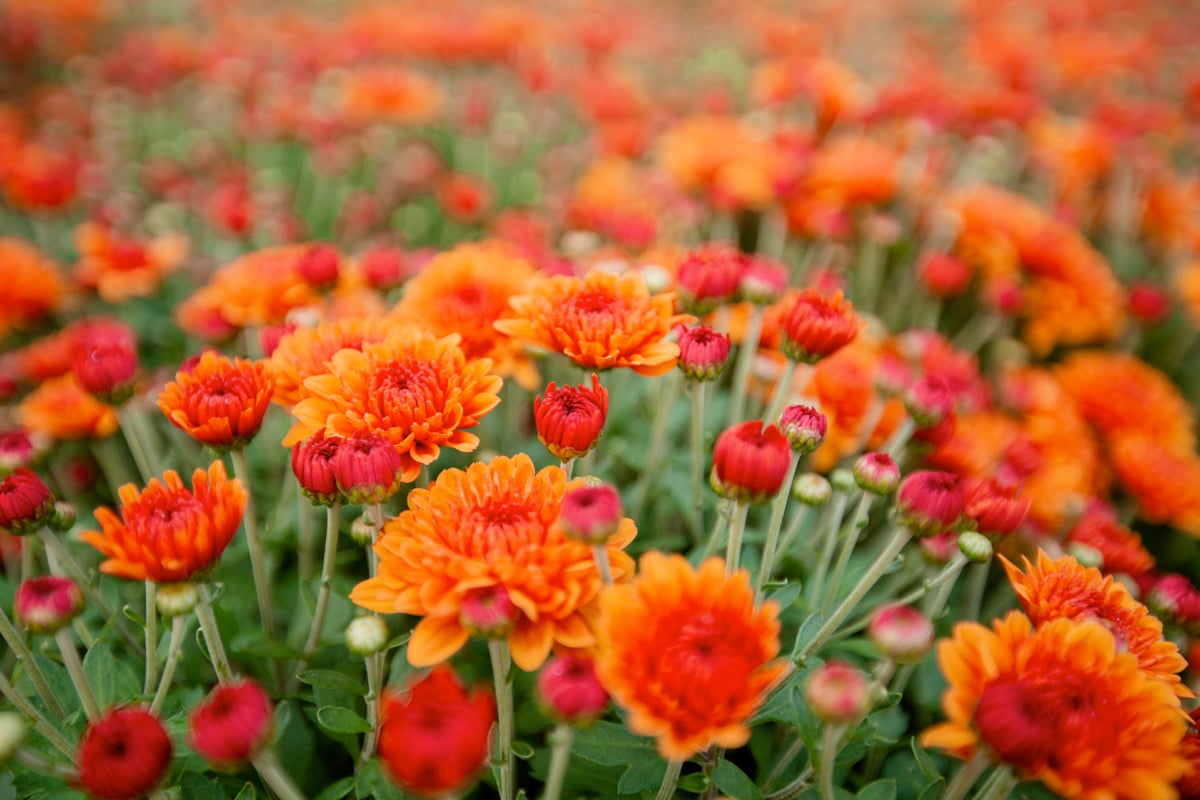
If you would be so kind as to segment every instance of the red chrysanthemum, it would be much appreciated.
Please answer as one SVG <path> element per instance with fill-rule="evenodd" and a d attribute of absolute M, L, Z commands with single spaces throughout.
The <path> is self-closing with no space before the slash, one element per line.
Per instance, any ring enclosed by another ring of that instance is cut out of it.
<path fill-rule="evenodd" d="M 274 380 L 264 362 L 254 362 L 239 358 L 230 359 L 212 350 L 206 350 L 195 365 L 177 373 L 174 381 L 167 384 L 158 398 L 158 406 L 173 424 L 200 442 L 219 450 L 240 448 L 250 441 L 260 428 L 274 391 Z"/>
<path fill-rule="evenodd" d="M 79 786 L 91 796 L 105 800 L 133 800 L 147 794 L 161 781 L 167 770 L 173 750 L 170 738 L 159 719 L 145 710 L 134 708 L 117 708 L 91 723 L 80 740 L 76 758 Z"/>

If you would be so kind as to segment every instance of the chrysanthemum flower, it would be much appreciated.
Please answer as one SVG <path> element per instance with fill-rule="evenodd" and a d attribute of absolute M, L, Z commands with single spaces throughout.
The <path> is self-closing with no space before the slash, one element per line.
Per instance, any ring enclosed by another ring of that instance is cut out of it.
<path fill-rule="evenodd" d="M 57 267 L 34 247 L 20 239 L 10 238 L 0 238 L 0 282 L 6 289 L 0 296 L 0 338 L 12 329 L 32 321 L 58 307 L 65 293 L 65 285 Z"/>
<path fill-rule="evenodd" d="M 235 770 L 245 766 L 265 747 L 271 737 L 273 728 L 271 700 L 265 690 L 253 680 L 243 679 L 218 686 L 190 712 L 188 723 L 188 745 L 217 769 Z"/>
<path fill-rule="evenodd" d="M 76 229 L 74 239 L 80 258 L 74 269 L 74 276 L 81 286 L 94 290 L 108 303 L 119 303 L 133 297 L 149 297 L 157 291 L 166 275 L 180 265 L 186 256 L 188 248 L 188 239 L 183 234 L 177 233 L 164 235 L 146 243 L 118 235 L 103 225 L 87 221 Z"/>
<path fill-rule="evenodd" d="M 673 295 L 667 293 L 651 296 L 640 274 L 632 272 L 619 276 L 594 268 L 584 277 L 557 276 L 547 279 L 530 294 L 512 298 L 513 318 L 496 321 L 494 327 L 499 331 L 522 341 L 563 354 L 581 366 L 599 369 L 627 367 L 642 375 L 661 375 L 674 368 L 679 352 L 677 344 L 663 340 L 676 324 L 690 322 L 691 316 L 673 314 Z"/>
<path fill-rule="evenodd" d="M 1155 560 L 1142 544 L 1141 537 L 1134 531 L 1121 524 L 1114 509 L 1098 501 L 1093 501 L 1085 509 L 1068 534 L 1068 542 L 1082 544 L 1099 552 L 1103 560 L 1101 567 L 1106 574 L 1121 573 L 1136 577 L 1154 568 Z"/>
<path fill-rule="evenodd" d="M 34 533 L 47 523 L 53 513 L 54 501 L 52 494 L 38 475 L 26 467 L 19 467 L 0 478 L 0 528 L 6 529 L 16 535 L 26 535 Z"/>
<path fill-rule="evenodd" d="M 1193 694 L 1181 681 L 1179 675 L 1188 665 L 1174 643 L 1164 639 L 1162 622 L 1151 614 L 1146 607 L 1133 598 L 1126 587 L 1093 567 L 1084 567 L 1071 556 L 1053 559 L 1040 550 L 1035 565 L 1025 559 L 1023 572 L 1005 558 L 1001 559 L 1013 588 L 1034 625 L 1040 626 L 1058 618 L 1099 621 L 1112 631 L 1122 649 L 1133 653 L 1147 676 L 1169 686 L 1180 697 L 1189 697 Z"/>
<path fill-rule="evenodd" d="M 638 576 L 631 584 L 607 589 L 601 597 L 596 672 L 618 706 L 627 709 L 629 729 L 640 735 L 657 737 L 659 753 L 666 759 L 683 760 L 711 746 L 741 747 L 751 734 L 746 722 L 763 701 L 771 687 L 786 673 L 787 664 L 774 660 L 779 651 L 778 605 L 770 600 L 755 609 L 754 595 L 745 569 L 727 577 L 724 560 L 712 557 L 695 570 L 684 557 L 651 551 L 640 558 Z"/>
<path fill-rule="evenodd" d="M 89 724 L 80 740 L 76 758 L 79 786 L 92 797 L 104 800 L 132 800 L 146 795 L 161 781 L 168 769 L 173 750 L 170 738 L 162 722 L 150 712 L 139 708 L 125 707 L 110 710 L 100 718 Z"/>
<path fill-rule="evenodd" d="M 175 380 L 165 386 L 158 399 L 158 406 L 173 424 L 203 444 L 222 450 L 241 447 L 250 441 L 260 428 L 274 390 L 274 381 L 264 362 L 254 362 L 239 358 L 230 359 L 212 350 L 206 350 L 192 368 L 177 372 Z"/>
<path fill-rule="evenodd" d="M 760 420 L 748 420 L 734 425 L 719 434 L 714 447 L 710 482 L 714 490 L 724 497 L 752 504 L 767 502 L 778 493 L 787 479 L 792 455 L 787 436 L 774 424 L 765 424 Z"/>
<path fill-rule="evenodd" d="M 597 375 L 593 373 L 591 377 L 592 384 L 590 389 L 583 385 L 557 387 L 552 381 L 547 387 L 544 395 L 536 396 L 534 402 L 534 418 L 539 440 L 555 457 L 564 462 L 584 455 L 591 451 L 597 444 L 607 419 L 608 401 L 608 392 L 600 383 Z"/>
<path fill-rule="evenodd" d="M 187 581 L 216 562 L 240 526 L 247 496 L 240 481 L 228 479 L 223 462 L 217 460 L 206 470 L 196 469 L 192 477 L 193 488 L 189 492 L 176 471 L 166 470 L 161 483 L 156 477 L 140 492 L 134 484 L 125 484 L 117 491 L 121 502 L 120 517 L 108 508 L 100 508 L 94 513 L 103 531 L 85 531 L 79 537 L 108 557 L 99 567 L 101 572 L 127 579 L 171 583 Z"/>
<path fill-rule="evenodd" d="M 963 760 L 971 757 L 980 746 L 987 746 L 1001 762 L 1014 767 L 1023 779 L 1039 780 L 1063 797 L 1091 800 L 1165 800 L 1175 797 L 1170 785 L 1186 768 L 1178 748 L 1186 726 L 1171 690 L 1161 682 L 1148 679 L 1132 653 L 1122 652 L 1115 637 L 1100 622 L 1055 619 L 1034 630 L 1026 616 L 1015 611 L 989 629 L 976 623 L 959 623 L 952 638 L 938 644 L 938 661 L 949 685 L 941 703 L 949 720 L 923 732 L 922 746 L 943 748 Z"/>
<path fill-rule="evenodd" d="M 829 298 L 814 290 L 807 290 L 796 295 L 787 303 L 781 320 L 782 336 L 782 351 L 792 360 L 812 363 L 831 355 L 852 342 L 858 334 L 862 324 L 854 313 L 851 304 L 838 292 Z"/>
<path fill-rule="evenodd" d="M 291 410 L 297 420 L 282 443 L 289 447 L 323 429 L 327 435 L 350 437 L 360 432 L 375 432 L 390 441 L 404 461 L 402 481 L 415 481 L 423 465 L 434 462 L 443 446 L 469 453 L 477 447 L 480 439 L 467 431 L 498 404 L 502 378 L 491 373 L 490 359 L 467 359 L 458 344 L 458 335 L 437 338 L 432 334 L 414 329 L 396 333 L 383 341 L 364 344 L 362 350 L 342 349 L 330 358 L 328 371 L 305 380 L 301 398 Z"/>
<path fill-rule="evenodd" d="M 406 653 L 413 666 L 428 666 L 448 659 L 466 643 L 470 632 L 461 619 L 464 600 L 471 592 L 495 586 L 503 587 L 521 615 L 508 636 L 514 662 L 527 672 L 538 669 L 555 643 L 575 649 L 594 645 L 592 622 L 601 581 L 589 546 L 566 538 L 559 523 L 560 506 L 567 484 L 565 474 L 558 466 L 536 471 L 529 457 L 523 454 L 471 465 L 467 470 L 445 469 L 428 490 L 416 489 L 408 496 L 408 510 L 387 523 L 375 549 L 380 559 L 378 577 L 359 583 L 350 596 L 360 606 L 383 613 L 407 613 L 421 616 Z M 631 575 L 634 563 L 622 550 L 637 535 L 633 522 L 626 517 L 606 547 L 617 580 Z"/>
<path fill-rule="evenodd" d="M 373 318 L 347 319 L 323 323 L 311 328 L 299 328 L 283 336 L 268 360 L 268 366 L 275 378 L 274 401 L 290 408 L 302 397 L 304 381 L 309 377 L 326 372 L 332 355 L 345 348 L 360 350 L 364 344 L 383 341 L 396 326 L 381 318 Z"/>
<path fill-rule="evenodd" d="M 89 437 L 104 438 L 113 434 L 118 429 L 118 421 L 114 410 L 96 399 L 81 388 L 73 375 L 67 374 L 44 381 L 23 399 L 17 410 L 17 422 L 31 434 L 41 434 L 57 439 L 73 439 Z"/>
<path fill-rule="evenodd" d="M 532 265 L 503 244 L 493 243 L 465 244 L 433 257 L 406 286 L 405 294 L 391 316 L 400 323 L 420 325 L 439 335 L 458 334 L 462 337 L 460 345 L 468 358 L 491 358 L 497 373 L 504 377 L 513 376 L 524 389 L 532 390 L 536 386 L 537 372 L 521 344 L 508 337 L 499 335 L 493 327 L 494 321 L 511 316 L 509 298 L 525 293 L 532 287 L 536 274 Z"/>
<path fill-rule="evenodd" d="M 1200 457 L 1195 452 L 1172 447 L 1170 442 L 1135 432 L 1130 435 L 1114 437 L 1110 443 L 1109 453 L 1116 476 L 1123 486 L 1138 502 L 1139 516 L 1151 522 L 1167 523 L 1195 538 L 1200 538 Z"/>
<path fill-rule="evenodd" d="M 205 308 L 219 311 L 221 318 L 231 325 L 241 327 L 283 324 L 292 309 L 320 304 L 320 293 L 300 274 L 299 265 L 309 246 L 304 244 L 294 244 L 267 248 L 248 253 L 218 269 L 207 286 L 189 299 Z M 183 307 L 176 313 L 185 313 Z M 187 308 L 188 313 L 194 313 L 193 309 Z"/>

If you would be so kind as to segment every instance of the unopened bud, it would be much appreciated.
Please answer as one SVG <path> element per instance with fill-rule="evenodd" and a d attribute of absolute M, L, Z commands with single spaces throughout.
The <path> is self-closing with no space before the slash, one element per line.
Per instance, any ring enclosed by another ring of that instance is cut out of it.
<path fill-rule="evenodd" d="M 159 585 L 155 597 L 157 608 L 164 617 L 182 616 L 191 612 L 199 602 L 199 595 L 196 588 L 192 583 L 182 583 Z"/>
<path fill-rule="evenodd" d="M 53 531 L 60 532 L 64 532 L 70 530 L 74 525 L 77 519 L 75 507 L 67 501 L 63 500 L 57 500 L 54 504 L 53 510 L 47 524 Z"/>
<path fill-rule="evenodd" d="M 832 494 L 832 486 L 827 478 L 815 473 L 803 473 L 796 478 L 792 486 L 792 495 L 801 502 L 811 506 L 820 506 L 828 502 Z"/>
<path fill-rule="evenodd" d="M 825 415 L 813 407 L 799 404 L 786 407 L 780 417 L 779 426 L 786 436 L 793 451 L 801 455 L 815 451 L 823 442 L 827 431 L 828 423 Z"/>
<path fill-rule="evenodd" d="M 536 685 L 539 702 L 547 715 L 559 721 L 577 725 L 590 723 L 604 714 L 608 704 L 608 694 L 597 678 L 593 662 L 589 658 L 566 655 L 552 658 L 542 669 L 538 676 Z"/>
<path fill-rule="evenodd" d="M 26 723 L 20 714 L 15 712 L 0 712 L 0 766 L 6 765 L 15 755 L 25 740 L 27 731 Z"/>
<path fill-rule="evenodd" d="M 353 653 L 362 656 L 369 656 L 379 652 L 386 646 L 389 636 L 387 626 L 381 617 L 373 615 L 359 616 L 351 621 L 346 629 L 345 638 L 347 648 Z"/>
<path fill-rule="evenodd" d="M 53 633 L 67 625 L 82 612 L 85 602 L 82 590 L 70 578 L 54 576 L 28 578 L 20 584 L 14 599 L 14 609 L 18 618 L 27 630 L 39 634 Z"/>
<path fill-rule="evenodd" d="M 505 637 L 511 632 L 520 616 L 520 611 L 513 603 L 507 590 L 499 584 L 468 590 L 463 598 L 460 609 L 460 621 L 464 628 L 486 639 L 500 639 Z"/>
<path fill-rule="evenodd" d="M 957 544 L 960 551 L 971 561 L 977 563 L 985 563 L 991 559 L 993 552 L 993 547 L 989 537 L 974 531 L 964 531 L 959 534 Z"/>
<path fill-rule="evenodd" d="M 859 719 L 869 711 L 872 699 L 868 680 L 861 671 L 843 662 L 829 661 L 815 669 L 805 685 L 805 696 L 811 708 L 818 717 L 826 722 L 843 723 Z"/>
<path fill-rule="evenodd" d="M 568 489 L 563 498 L 560 510 L 560 525 L 565 536 L 590 546 L 603 545 L 619 530 L 623 516 L 621 498 L 615 488 L 608 484 L 602 483 L 598 485 L 586 485 Z"/>
<path fill-rule="evenodd" d="M 852 471 L 844 468 L 839 468 L 834 470 L 830 475 L 830 481 L 834 489 L 845 492 L 855 489 L 857 485 Z"/>
<path fill-rule="evenodd" d="M 890 495 L 896 490 L 900 479 L 900 471 L 896 463 L 891 456 L 883 452 L 872 452 L 863 455 L 855 461 L 853 469 L 853 477 L 858 487 L 865 491 L 880 495 Z"/>
<path fill-rule="evenodd" d="M 872 615 L 867 631 L 868 638 L 889 658 L 899 663 L 912 663 L 920 660 L 932 646 L 934 639 L 934 629 L 930 620 L 914 607 L 899 605 L 888 605 L 880 608 Z"/>
<path fill-rule="evenodd" d="M 368 507 L 362 514 L 353 521 L 350 530 L 351 538 L 359 545 L 365 547 L 372 545 L 381 526 L 374 512 Z"/>
<path fill-rule="evenodd" d="M 1104 557 L 1102 552 L 1096 548 L 1081 542 L 1071 542 L 1066 545 L 1066 552 L 1080 563 L 1083 567 L 1094 567 L 1098 569 L 1102 569 L 1104 565 Z"/>

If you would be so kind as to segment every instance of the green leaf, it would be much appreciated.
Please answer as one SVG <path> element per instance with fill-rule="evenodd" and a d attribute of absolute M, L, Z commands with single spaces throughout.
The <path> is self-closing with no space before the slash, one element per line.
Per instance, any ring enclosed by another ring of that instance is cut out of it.
<path fill-rule="evenodd" d="M 797 694 L 801 685 L 801 678 L 804 673 L 797 671 L 792 674 L 770 694 L 762 706 L 749 722 L 751 726 L 770 720 L 781 722 L 794 726 L 798 724 L 797 715 Z"/>
<path fill-rule="evenodd" d="M 928 754 L 919 744 L 915 736 L 911 742 L 911 747 L 918 767 L 922 774 L 929 780 L 933 781 L 942 779 L 941 773 Z"/>
<path fill-rule="evenodd" d="M 316 716 L 318 724 L 327 731 L 336 734 L 349 734 L 366 733 L 372 730 L 372 726 L 363 718 L 351 710 L 336 706 L 324 706 L 317 710 Z"/>
<path fill-rule="evenodd" d="M 938 778 L 935 782 L 926 787 L 919 796 L 918 800 L 941 800 L 944 794 L 946 786 L 944 779 Z"/>
<path fill-rule="evenodd" d="M 300 659 L 303 655 L 301 650 L 283 643 L 260 638 L 256 634 L 255 638 L 244 638 L 231 645 L 231 650 L 235 653 L 251 656 L 256 658 L 273 660 Z"/>
<path fill-rule="evenodd" d="M 384 649 L 385 651 L 389 651 L 407 644 L 412 635 L 412 631 L 409 631 L 391 639 L 386 645 Z"/>
<path fill-rule="evenodd" d="M 523 760 L 527 760 L 533 757 L 535 750 L 529 743 L 521 741 L 513 741 L 511 747 L 512 753 L 515 757 Z"/>
<path fill-rule="evenodd" d="M 677 783 L 677 786 L 680 790 L 696 794 L 702 794 L 708 787 L 710 782 L 708 777 L 702 772 L 693 772 L 680 778 Z"/>
<path fill-rule="evenodd" d="M 359 773 L 354 785 L 356 797 L 361 800 L 372 797 L 382 800 L 403 800 L 404 795 L 389 782 L 383 774 L 378 759 L 372 759 L 364 765 Z"/>
<path fill-rule="evenodd" d="M 257 793 L 254 786 L 250 783 L 246 783 L 236 796 L 234 800 L 256 800 L 257 796 Z"/>
<path fill-rule="evenodd" d="M 83 668 L 98 705 L 103 708 L 127 702 L 141 695 L 142 686 L 137 674 L 131 666 L 117 658 L 112 643 L 103 641 L 95 644 L 88 652 L 83 660 Z"/>
<path fill-rule="evenodd" d="M 667 763 L 656 756 L 654 760 L 646 759 L 632 763 L 619 780 L 617 789 L 620 794 L 627 795 L 637 794 L 644 791 L 660 788 L 667 769 Z"/>
<path fill-rule="evenodd" d="M 360 696 L 366 694 L 366 687 L 357 679 L 344 673 L 333 670 L 308 670 L 299 676 L 300 681 L 311 686 L 324 688 L 336 691 L 343 691 Z"/>
<path fill-rule="evenodd" d="M 792 651 L 791 657 L 794 661 L 797 656 L 809 643 L 814 637 L 820 628 L 824 620 L 823 612 L 817 611 L 813 611 L 804 621 L 799 628 Z"/>
<path fill-rule="evenodd" d="M 713 772 L 713 781 L 721 792 L 731 797 L 735 797 L 741 800 L 758 800 L 764 796 L 754 782 L 738 767 L 727 759 L 722 759 L 716 766 Z"/>
<path fill-rule="evenodd" d="M 780 583 L 776 582 L 765 587 L 767 599 L 772 600 L 778 603 L 781 610 L 785 610 L 791 607 L 799 597 L 802 591 L 802 585 L 798 582 L 786 582 Z"/>
<path fill-rule="evenodd" d="M 140 627 L 144 629 L 146 625 L 145 619 L 131 606 L 127 605 L 123 607 L 123 612 L 124 616 L 132 621 Z"/>
<path fill-rule="evenodd" d="M 572 750 L 573 754 L 598 764 L 612 766 L 629 764 L 652 753 L 659 761 L 653 740 L 635 735 L 623 726 L 612 722 L 601 721 L 586 729 L 577 732 Z"/>
<path fill-rule="evenodd" d="M 355 778 L 347 777 L 328 786 L 317 795 L 313 800 L 341 800 L 349 794 L 355 787 Z"/>
<path fill-rule="evenodd" d="M 205 775 L 194 772 L 184 772 L 179 779 L 179 787 L 182 791 L 182 795 L 190 800 L 227 800 L 229 795 L 221 782 Z"/>
<path fill-rule="evenodd" d="M 894 780 L 887 779 L 876 781 L 864 787 L 857 795 L 858 800 L 896 800 L 897 792 L 897 785 Z"/>

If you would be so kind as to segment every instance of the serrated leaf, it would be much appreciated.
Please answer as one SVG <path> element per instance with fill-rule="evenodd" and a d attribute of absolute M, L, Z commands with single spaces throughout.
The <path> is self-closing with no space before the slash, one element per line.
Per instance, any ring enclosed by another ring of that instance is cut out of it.
<path fill-rule="evenodd" d="M 890 779 L 885 779 L 876 781 L 864 787 L 857 795 L 858 800 L 895 800 L 897 795 L 897 785 L 895 781 Z"/>
<path fill-rule="evenodd" d="M 355 778 L 349 777 L 338 781 L 324 788 L 313 800 L 341 800 L 349 794 L 355 787 Z"/>
<path fill-rule="evenodd" d="M 529 743 L 521 741 L 513 741 L 511 747 L 512 754 L 518 759 L 527 760 L 533 757 L 535 750 Z"/>
<path fill-rule="evenodd" d="M 928 754 L 919 744 L 915 736 L 911 742 L 911 748 L 920 771 L 928 780 L 933 781 L 943 779 L 940 772 Z"/>
<path fill-rule="evenodd" d="M 336 706 L 324 706 L 317 710 L 316 716 L 318 724 L 327 731 L 336 734 L 349 734 L 366 733 L 372 730 L 371 724 L 354 712 L 348 709 Z"/>
<path fill-rule="evenodd" d="M 101 708 L 108 708 L 114 705 L 125 703 L 141 695 L 142 686 L 137 674 L 130 665 L 116 658 L 111 642 L 98 642 L 88 651 L 83 660 L 83 669 L 97 702 Z"/>
<path fill-rule="evenodd" d="M 726 759 L 721 759 L 713 771 L 713 780 L 718 789 L 726 795 L 744 800 L 758 800 L 764 796 L 755 783 L 738 767 Z"/>
<path fill-rule="evenodd" d="M 333 670 L 308 670 L 299 676 L 300 681 L 311 686 L 324 688 L 336 691 L 343 691 L 358 695 L 365 695 L 366 687 L 357 679 L 344 673 Z"/>
<path fill-rule="evenodd" d="M 824 615 L 819 611 L 814 611 L 806 618 L 799 628 L 792 651 L 791 656 L 792 660 L 795 660 L 797 656 L 809 643 L 814 637 L 819 630 L 824 620 Z"/>

